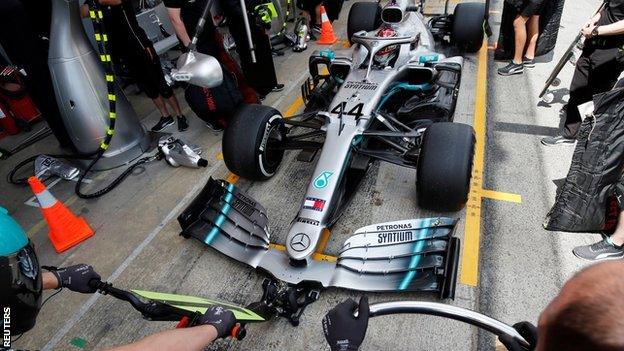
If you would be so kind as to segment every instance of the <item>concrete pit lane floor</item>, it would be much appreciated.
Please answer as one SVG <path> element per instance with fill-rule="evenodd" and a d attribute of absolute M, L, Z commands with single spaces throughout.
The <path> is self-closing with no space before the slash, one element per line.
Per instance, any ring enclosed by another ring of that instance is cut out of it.
<path fill-rule="evenodd" d="M 538 143 L 541 137 L 555 134 L 560 121 L 558 113 L 562 101 L 547 105 L 539 102 L 537 94 L 555 62 L 540 64 L 518 76 L 500 77 L 495 70 L 505 63 L 492 62 L 492 44 L 496 42 L 503 0 L 491 2 L 491 21 L 495 34 L 478 53 L 466 56 L 455 121 L 473 125 L 477 131 L 478 145 L 469 204 L 463 212 L 444 214 L 461 218 L 456 233 L 462 240 L 461 265 L 455 300 L 443 302 L 483 312 L 510 324 L 523 320 L 536 322 L 540 312 L 570 276 L 586 264 L 572 255 L 572 247 L 600 240 L 596 235 L 552 233 L 542 230 L 541 222 L 554 200 L 556 186 L 567 173 L 573 148 L 569 146 L 547 148 Z M 201 146 L 209 164 L 206 169 L 171 168 L 161 161 L 143 166 L 110 194 L 95 200 L 79 200 L 73 193 L 74 183 L 62 181 L 49 188 L 55 196 L 91 223 L 96 236 L 62 254 L 55 254 L 47 238 L 47 228 L 27 189 L 2 183 L 2 204 L 24 227 L 35 244 L 42 264 L 62 266 L 85 262 L 93 265 L 103 278 L 120 287 L 211 297 L 244 305 L 260 298 L 263 275 L 195 241 L 181 238 L 175 219 L 210 177 L 232 180 L 267 208 L 274 242 L 283 243 L 290 220 L 295 216 L 307 183 L 311 179 L 314 164 L 295 161 L 296 153 L 288 153 L 278 174 L 267 182 L 251 182 L 232 175 L 221 160 L 221 134 L 208 131 L 184 103 L 191 126 L 185 133 L 177 133 L 174 126 L 167 129 L 187 142 Z M 16 349 L 72 350 L 97 350 L 128 343 L 153 333 L 174 327 L 172 322 L 148 322 L 125 303 L 108 296 L 79 294 L 64 290 L 46 304 L 39 315 L 36 327 L 14 344 Z M 378 222 L 438 215 L 421 210 L 415 204 L 415 171 L 380 162 L 372 168 L 350 207 L 331 231 L 323 254 L 335 255 L 344 241 L 359 227 Z M 461 323 L 434 317 L 403 315 L 371 319 L 363 350 L 494 350 L 496 343 L 493 337 Z M 257 350 L 328 350 L 321 329 L 321 318 L 329 309 L 347 297 L 358 298 L 359 292 L 328 288 L 304 313 L 299 327 L 294 328 L 284 318 L 249 326 L 245 341 L 221 340 L 210 349 Z M 282 92 L 270 94 L 264 103 L 276 107 L 287 116 L 301 111 L 300 85 L 307 76 L 307 57 L 317 46 L 311 43 L 307 51 L 296 54 L 289 51 L 275 59 L 279 80 L 287 86 Z M 586 17 L 597 5 L 588 0 L 567 2 L 554 56 L 558 59 Z M 0 173 L 4 174 L 25 157 L 57 148 L 51 137 L 0 163 Z M 148 99 L 128 93 L 143 123 L 149 128 L 159 117 Z M 434 295 L 419 293 L 369 294 L 370 301 L 413 300 L 437 301 Z M 346 2 L 340 19 L 333 26 L 340 40 L 333 48 L 343 47 L 346 36 L 346 19 L 351 2 Z M 90 174 L 94 188 L 108 182 L 122 170 Z M 569 64 L 561 75 L 563 88 L 569 83 L 573 69 Z M 0 147 L 6 147 L 7 140 L 0 140 Z M 176 94 L 183 102 L 182 90 Z"/>

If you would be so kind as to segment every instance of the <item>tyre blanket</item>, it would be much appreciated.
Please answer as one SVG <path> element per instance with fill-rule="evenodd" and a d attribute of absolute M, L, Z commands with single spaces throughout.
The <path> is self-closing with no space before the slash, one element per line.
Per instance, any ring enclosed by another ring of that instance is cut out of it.
<path fill-rule="evenodd" d="M 241 92 L 239 90 L 235 75 L 222 65 L 221 65 L 223 72 L 223 84 L 213 88 L 208 88 L 190 85 L 185 89 L 185 98 L 191 109 L 199 118 L 214 125 L 216 124 L 224 128 L 230 116 L 232 116 L 238 106 L 242 103 L 243 99 Z"/>
<path fill-rule="evenodd" d="M 565 0 L 552 0 L 544 2 L 540 18 L 540 31 L 536 51 L 536 56 L 541 56 L 549 53 L 554 49 L 557 39 Z M 527 0 L 509 0 L 504 2 L 499 35 L 497 47 L 494 56 L 494 60 L 508 60 L 512 58 L 514 53 L 514 36 L 513 21 L 518 13 L 518 9 L 522 7 Z"/>
<path fill-rule="evenodd" d="M 600 94 L 594 96 L 594 113 L 583 121 L 579 133 L 569 172 L 552 208 L 545 219 L 544 226 L 546 230 L 572 232 L 601 232 L 611 233 L 615 228 L 621 207 L 619 199 L 624 193 L 624 178 L 622 174 L 624 167 L 624 88 L 617 88 L 608 92 Z"/>

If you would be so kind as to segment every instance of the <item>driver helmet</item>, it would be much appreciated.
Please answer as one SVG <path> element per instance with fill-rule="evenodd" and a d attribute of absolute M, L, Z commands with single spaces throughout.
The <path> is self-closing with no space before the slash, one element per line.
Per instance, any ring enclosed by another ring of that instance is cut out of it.
<path fill-rule="evenodd" d="M 0 302 L 3 318 L 10 317 L 11 335 L 18 335 L 28 331 L 34 326 L 41 306 L 42 286 L 41 268 L 32 244 L 19 224 L 9 216 L 7 210 L 0 206 Z"/>
<path fill-rule="evenodd" d="M 375 54 L 374 59 L 375 63 L 382 66 L 387 66 L 390 62 L 393 59 L 397 56 L 399 48 L 397 44 L 384 47 Z M 390 37 L 396 37 L 397 33 L 395 29 L 388 25 L 386 25 L 381 27 L 378 31 L 376 36 L 381 38 Z"/>

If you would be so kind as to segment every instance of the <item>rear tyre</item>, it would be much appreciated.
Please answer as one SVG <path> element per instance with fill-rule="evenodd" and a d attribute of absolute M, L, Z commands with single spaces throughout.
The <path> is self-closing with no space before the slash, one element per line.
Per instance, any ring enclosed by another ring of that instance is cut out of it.
<path fill-rule="evenodd" d="M 475 138 L 473 127 L 465 124 L 446 122 L 440 122 L 432 125 L 426 129 L 423 138 L 417 168 L 417 177 L 416 181 L 418 206 L 426 209 L 445 212 L 460 210 L 467 203 L 474 154 Z"/>
<path fill-rule="evenodd" d="M 381 24 L 381 8 L 377 2 L 356 2 L 351 6 L 349 13 L 347 27 L 347 33 L 349 41 L 351 43 L 351 39 L 353 34 L 363 30 L 368 32 L 377 29 Z"/>
<path fill-rule="evenodd" d="M 285 151 L 273 149 L 269 146 L 277 144 L 285 138 L 285 129 L 282 116 L 279 111 L 269 106 L 250 104 L 242 107 L 229 122 L 222 141 L 222 146 L 224 161 L 230 171 L 244 178 L 252 180 L 266 180 L 273 176 L 281 163 Z"/>
<path fill-rule="evenodd" d="M 452 32 L 452 40 L 459 48 L 469 52 L 477 52 L 480 48 L 482 46 L 484 34 L 485 12 L 485 3 L 478 3 L 470 2 L 468 3 L 461 3 L 456 6 L 454 10 Z"/>

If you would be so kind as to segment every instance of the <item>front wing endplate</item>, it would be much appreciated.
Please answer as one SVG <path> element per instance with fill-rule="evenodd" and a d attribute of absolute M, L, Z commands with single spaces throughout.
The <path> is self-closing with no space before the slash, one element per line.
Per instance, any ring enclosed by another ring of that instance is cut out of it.
<path fill-rule="evenodd" d="M 453 236 L 457 220 L 443 217 L 405 220 L 375 224 L 358 229 L 344 244 L 335 261 L 319 260 L 309 260 L 306 266 L 292 265 L 285 251 L 274 248 L 270 245 L 266 211 L 259 203 L 227 181 L 210 179 L 202 191 L 178 218 L 182 229 L 181 236 L 195 238 L 228 256 L 253 267 L 263 269 L 276 278 L 289 284 L 316 283 L 326 287 L 336 287 L 364 291 L 426 291 L 439 292 L 441 298 L 454 298 L 459 251 L 459 239 Z"/>

